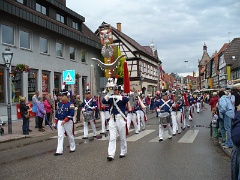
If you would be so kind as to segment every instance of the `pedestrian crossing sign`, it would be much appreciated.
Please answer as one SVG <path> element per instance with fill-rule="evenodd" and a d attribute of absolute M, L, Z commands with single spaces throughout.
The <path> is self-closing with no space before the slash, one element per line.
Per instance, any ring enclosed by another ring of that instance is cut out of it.
<path fill-rule="evenodd" d="M 71 84 L 75 84 L 75 70 L 66 70 L 64 71 L 63 72 L 63 82 L 67 82 L 65 83 L 69 85 Z"/>

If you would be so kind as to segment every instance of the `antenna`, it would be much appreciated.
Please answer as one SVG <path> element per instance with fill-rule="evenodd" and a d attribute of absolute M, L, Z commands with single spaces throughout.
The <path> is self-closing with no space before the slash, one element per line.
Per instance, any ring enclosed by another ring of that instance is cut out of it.
<path fill-rule="evenodd" d="M 232 32 L 228 32 L 228 39 L 230 44 L 230 40 L 229 36 L 231 33 Z"/>

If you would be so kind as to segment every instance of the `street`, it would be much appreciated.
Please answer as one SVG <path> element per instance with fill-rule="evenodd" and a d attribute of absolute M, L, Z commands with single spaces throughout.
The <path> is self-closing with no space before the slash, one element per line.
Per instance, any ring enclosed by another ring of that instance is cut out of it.
<path fill-rule="evenodd" d="M 132 128 L 127 140 L 128 146 L 128 152 L 125 158 L 119 158 L 120 150 L 120 143 L 118 138 L 116 155 L 114 160 L 110 162 L 107 161 L 108 136 L 97 139 L 82 140 L 83 132 L 83 127 L 76 129 L 76 151 L 73 153 L 69 153 L 68 138 L 64 139 L 64 155 L 55 157 L 54 154 L 57 144 L 57 139 L 56 135 L 50 134 L 39 137 L 29 138 L 2 143 L 0 145 L 0 172 L 1 180 L 14 179 L 45 179 L 83 179 L 87 180 L 116 179 L 146 180 L 147 179 L 156 180 L 165 179 L 169 180 L 208 179 L 230 179 L 230 159 L 222 150 L 218 144 L 214 143 L 210 135 L 209 123 L 211 116 L 208 105 L 205 105 L 205 109 L 199 114 L 195 113 L 191 122 L 191 127 L 186 129 L 169 140 L 166 130 L 164 133 L 164 141 L 159 143 L 158 132 L 158 120 L 155 116 L 155 113 L 148 115 L 147 129 L 135 135 Z M 100 131 L 100 124 L 97 124 L 97 130 Z"/>

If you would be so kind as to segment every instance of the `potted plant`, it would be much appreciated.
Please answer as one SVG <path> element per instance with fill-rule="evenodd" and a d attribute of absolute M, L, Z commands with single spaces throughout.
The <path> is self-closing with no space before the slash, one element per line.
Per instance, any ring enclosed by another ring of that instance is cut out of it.
<path fill-rule="evenodd" d="M 78 73 L 75 74 L 75 79 L 78 79 L 82 76 Z"/>
<path fill-rule="evenodd" d="M 21 72 L 19 73 L 26 72 L 30 72 L 30 69 L 28 65 L 24 64 L 18 64 L 16 65 L 14 70 L 16 71 L 14 72 Z"/>

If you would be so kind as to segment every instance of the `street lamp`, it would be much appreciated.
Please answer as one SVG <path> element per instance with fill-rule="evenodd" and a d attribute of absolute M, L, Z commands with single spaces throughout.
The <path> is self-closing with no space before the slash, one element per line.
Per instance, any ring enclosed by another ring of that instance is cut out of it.
<path fill-rule="evenodd" d="M 3 53 L 2 54 L 2 58 L 3 56 L 4 63 L 6 67 L 7 73 L 7 88 L 6 88 L 8 95 L 7 94 L 8 98 L 7 110 L 8 118 L 8 134 L 12 134 L 12 126 L 11 109 L 11 105 L 10 101 L 11 103 L 10 92 L 10 71 L 11 63 L 13 55 L 13 52 L 11 52 L 9 46 L 8 49 L 7 47 Z"/>

